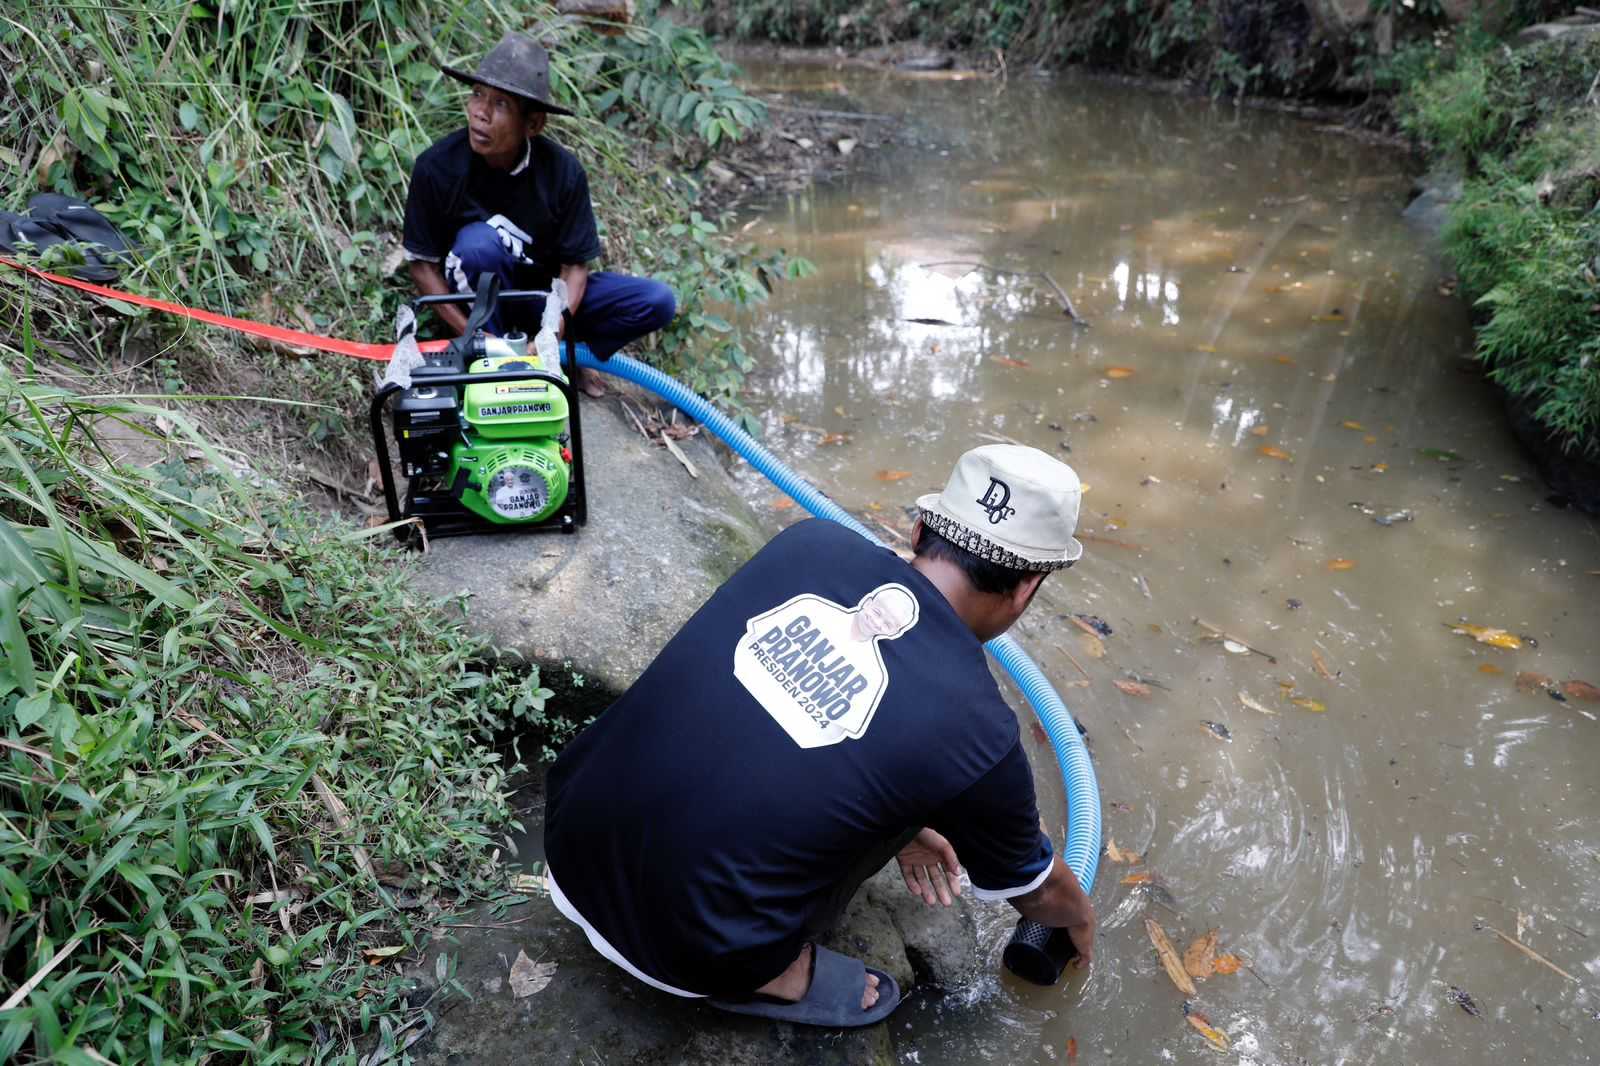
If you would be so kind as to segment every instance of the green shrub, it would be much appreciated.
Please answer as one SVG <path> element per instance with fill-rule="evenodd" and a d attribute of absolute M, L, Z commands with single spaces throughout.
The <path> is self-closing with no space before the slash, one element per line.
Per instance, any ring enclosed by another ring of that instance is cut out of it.
<path fill-rule="evenodd" d="M 1600 42 L 1563 40 L 1514 52 L 1500 47 L 1465 49 L 1443 60 L 1440 73 L 1416 81 L 1403 101 L 1402 119 L 1438 160 L 1460 169 L 1467 177 L 1462 200 L 1452 206 L 1444 240 L 1467 291 L 1482 314 L 1476 349 L 1494 379 L 1513 394 L 1531 399 L 1534 417 L 1557 434 L 1569 450 L 1600 457 L 1600 279 L 1600 220 L 1593 212 L 1600 200 L 1600 127 L 1588 99 L 1600 61 Z"/>
<path fill-rule="evenodd" d="M 240 464 L 239 454 L 208 442 L 183 411 L 75 392 L 18 377 L 36 351 L 0 349 L 0 968 L 6 990 L 43 975 L 17 1006 L 0 1013 L 0 1061 L 30 1063 L 354 1062 L 353 1041 L 391 1030 L 402 990 L 395 964 L 421 946 L 438 914 L 494 886 L 488 853 L 513 823 L 503 784 L 512 767 L 490 745 L 493 732 L 514 722 L 557 738 L 576 727 L 549 714 L 536 671 L 490 671 L 458 626 L 409 592 L 407 567 L 372 534 L 332 535 Z M 363 956 L 372 947 L 405 948 L 399 957 Z"/>

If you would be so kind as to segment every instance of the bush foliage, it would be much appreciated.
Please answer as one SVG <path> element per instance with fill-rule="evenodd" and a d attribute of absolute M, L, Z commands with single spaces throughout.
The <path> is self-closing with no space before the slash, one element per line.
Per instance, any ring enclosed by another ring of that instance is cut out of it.
<path fill-rule="evenodd" d="M 236 453 L 211 443 L 182 410 L 78 393 L 0 368 L 0 972 L 7 991 L 42 975 L 17 1005 L 0 1013 L 0 1062 L 93 1063 L 353 1061 L 352 1041 L 391 1028 L 400 989 L 395 958 L 363 957 L 364 948 L 416 946 L 421 928 L 459 900 L 493 887 L 488 853 L 513 822 L 502 784 L 512 769 L 491 745 L 493 733 L 516 722 L 559 738 L 575 726 L 547 715 L 537 672 L 485 671 L 482 652 L 444 614 L 409 594 L 407 569 L 370 534 L 333 535 L 275 492 L 253 489 Z M 12 367 L 34 353 L 0 349 Z"/>
<path fill-rule="evenodd" d="M 1493 45 L 1448 56 L 1434 76 L 1417 80 L 1405 99 L 1403 121 L 1440 159 L 1465 175 L 1464 196 L 1452 208 L 1444 239 L 1465 287 L 1482 312 L 1477 351 L 1493 378 L 1515 395 L 1531 399 L 1535 418 L 1557 433 L 1569 450 L 1600 457 L 1600 215 L 1600 123 L 1594 115 L 1593 87 L 1600 67 L 1600 42 L 1566 39 L 1514 52 Z"/>

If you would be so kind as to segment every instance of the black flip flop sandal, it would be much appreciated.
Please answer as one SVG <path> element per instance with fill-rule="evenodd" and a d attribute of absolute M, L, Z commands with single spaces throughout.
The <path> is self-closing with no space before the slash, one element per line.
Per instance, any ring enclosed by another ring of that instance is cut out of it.
<path fill-rule="evenodd" d="M 763 996 L 754 996 L 745 1000 L 708 1000 L 709 1005 L 727 1012 L 831 1029 L 865 1027 L 884 1021 L 901 1003 L 900 989 L 892 977 L 878 970 L 868 968 L 860 961 L 819 946 L 813 946 L 811 982 L 805 997 L 796 1003 Z M 866 975 L 870 972 L 879 978 L 879 998 L 871 1008 L 864 1010 L 860 1006 Z"/>

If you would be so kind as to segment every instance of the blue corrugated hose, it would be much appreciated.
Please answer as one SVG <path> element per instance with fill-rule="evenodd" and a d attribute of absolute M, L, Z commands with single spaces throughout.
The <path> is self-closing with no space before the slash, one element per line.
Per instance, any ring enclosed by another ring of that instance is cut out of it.
<path fill-rule="evenodd" d="M 1066 840 L 1062 856 L 1087 893 L 1093 889 L 1101 843 L 1101 810 L 1095 773 L 1088 753 L 1070 712 L 1039 668 L 1012 638 L 1004 635 L 988 642 L 986 647 L 1024 693 L 1050 739 L 1064 778 L 1068 816 Z M 597 360 L 584 345 L 577 346 L 578 365 L 608 373 L 648 389 L 695 418 L 811 514 L 843 524 L 877 545 L 883 543 L 844 509 L 811 485 L 698 394 L 655 368 L 624 355 L 615 355 L 605 361 Z"/>

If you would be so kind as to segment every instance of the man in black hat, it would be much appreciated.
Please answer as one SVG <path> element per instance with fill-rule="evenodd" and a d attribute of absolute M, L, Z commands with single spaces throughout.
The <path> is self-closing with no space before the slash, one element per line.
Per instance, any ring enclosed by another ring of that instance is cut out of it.
<path fill-rule="evenodd" d="M 588 270 L 587 264 L 602 254 L 584 168 L 569 151 L 542 135 L 549 115 L 572 114 L 550 100 L 547 51 L 524 35 L 507 34 L 471 74 L 446 66 L 445 73 L 473 87 L 466 105 L 467 125 L 434 143 L 416 159 L 407 201 L 403 239 L 413 281 L 421 295 L 473 291 L 481 273 L 497 274 L 505 288 L 546 289 L 557 276 L 566 283 L 574 333 L 602 360 L 627 343 L 667 325 L 676 311 L 674 294 L 656 280 Z M 529 328 L 539 322 L 539 306 L 523 304 L 504 308 L 490 329 Z M 459 308 L 441 306 L 443 319 L 459 333 L 467 319 Z M 578 383 L 593 396 L 605 392 L 597 378 L 585 374 Z"/>

